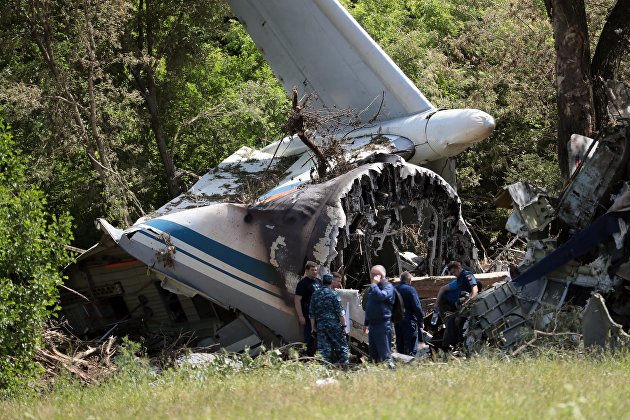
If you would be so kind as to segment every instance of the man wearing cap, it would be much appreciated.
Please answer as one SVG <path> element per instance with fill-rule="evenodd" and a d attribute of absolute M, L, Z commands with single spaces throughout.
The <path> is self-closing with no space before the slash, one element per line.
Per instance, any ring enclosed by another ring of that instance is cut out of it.
<path fill-rule="evenodd" d="M 315 291 L 311 299 L 310 310 L 310 319 L 312 331 L 316 331 L 317 341 L 317 350 L 328 362 L 333 363 L 347 364 L 349 361 L 349 349 L 346 337 L 348 333 L 346 326 L 345 314 L 342 308 L 340 297 L 331 287 L 334 275 L 328 274 L 323 275 L 323 287 Z"/>
<path fill-rule="evenodd" d="M 305 266 L 305 272 L 304 276 L 298 283 L 295 291 L 294 304 L 299 324 L 303 327 L 304 339 L 306 346 L 306 355 L 313 356 L 315 352 L 315 343 L 311 331 L 311 325 L 309 318 L 311 298 L 314 292 L 321 287 L 321 281 L 317 278 L 318 270 L 318 264 L 312 261 L 308 261 Z"/>
<path fill-rule="evenodd" d="M 409 355 L 415 357 L 417 353 L 419 330 L 424 329 L 424 313 L 416 289 L 410 285 L 412 275 L 408 272 L 403 272 L 400 277 L 400 284 L 395 287 L 400 294 L 403 300 L 405 309 L 403 319 L 395 325 L 396 339 L 396 346 L 398 353 Z"/>
<path fill-rule="evenodd" d="M 394 368 L 391 354 L 392 326 L 391 318 L 394 301 L 394 289 L 391 283 L 387 280 L 385 268 L 381 265 L 374 265 L 370 271 L 371 283 L 367 300 L 365 314 L 364 331 L 368 333 L 369 355 L 371 360 L 376 363 L 384 361 L 387 361 L 390 368 Z"/>

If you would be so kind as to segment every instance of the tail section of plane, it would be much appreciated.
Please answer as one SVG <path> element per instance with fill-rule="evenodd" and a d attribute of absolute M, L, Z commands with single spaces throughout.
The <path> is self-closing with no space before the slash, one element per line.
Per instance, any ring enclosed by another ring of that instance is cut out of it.
<path fill-rule="evenodd" d="M 244 26 L 287 91 L 291 92 L 292 86 L 297 86 L 303 92 L 315 94 L 317 99 L 311 106 L 360 110 L 360 116 L 365 122 L 378 113 L 382 120 L 428 111 L 435 108 L 391 59 L 342 6 L 337 0 L 227 0 L 233 11 Z M 381 98 L 384 92 L 384 102 L 381 108 Z"/>

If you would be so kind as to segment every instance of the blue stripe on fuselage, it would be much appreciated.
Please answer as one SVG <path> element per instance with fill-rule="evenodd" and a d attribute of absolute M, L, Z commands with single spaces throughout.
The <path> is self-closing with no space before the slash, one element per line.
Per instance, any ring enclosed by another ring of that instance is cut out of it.
<path fill-rule="evenodd" d="M 216 241 L 180 224 L 168 220 L 160 219 L 153 219 L 144 224 L 154 227 L 167 234 L 239 270 L 265 282 L 272 283 L 274 278 L 279 275 L 272 266 L 268 264 Z"/>
<path fill-rule="evenodd" d="M 179 247 L 175 247 L 177 251 L 194 259 L 203 264 L 247 285 L 255 288 L 271 295 L 278 298 L 282 298 L 281 296 L 265 288 L 248 281 L 237 276 L 232 273 L 214 265 L 185 250 L 184 250 Z M 167 245 L 165 241 L 145 231 L 142 230 L 138 232 L 154 240 Z M 181 282 L 189 286 L 194 287 L 190 282 L 180 278 L 176 275 L 169 273 L 169 276 L 176 280 Z"/>

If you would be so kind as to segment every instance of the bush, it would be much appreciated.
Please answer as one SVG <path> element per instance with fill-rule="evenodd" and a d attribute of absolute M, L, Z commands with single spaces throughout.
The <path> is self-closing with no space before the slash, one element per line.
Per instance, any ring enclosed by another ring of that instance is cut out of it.
<path fill-rule="evenodd" d="M 6 397 L 14 394 L 36 375 L 41 368 L 34 360 L 34 354 L 40 342 L 42 329 L 46 320 L 55 312 L 58 295 L 58 285 L 62 284 L 61 268 L 72 260 L 63 246 L 71 240 L 71 218 L 67 215 L 56 217 L 47 213 L 45 209 L 46 203 L 43 192 L 26 183 L 27 164 L 17 149 L 8 127 L 0 117 L 0 351 L 0 396 Z"/>

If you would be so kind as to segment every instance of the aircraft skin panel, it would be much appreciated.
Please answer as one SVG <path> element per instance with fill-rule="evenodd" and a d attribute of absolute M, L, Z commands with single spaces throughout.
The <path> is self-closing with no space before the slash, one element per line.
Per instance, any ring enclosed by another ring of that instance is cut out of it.
<path fill-rule="evenodd" d="M 138 227 L 177 238 L 184 238 L 196 247 L 224 261 L 228 261 L 240 267 L 242 271 L 257 276 L 269 277 L 273 275 L 268 264 L 269 258 L 269 252 L 260 246 L 260 227 L 246 221 L 249 210 L 247 206 L 228 203 L 221 203 L 208 206 L 190 209 L 156 218 L 143 223 Z M 263 227 L 264 230 L 273 231 L 273 226 Z"/>
<path fill-rule="evenodd" d="M 229 264 L 225 264 L 182 240 L 177 240 L 173 260 L 175 264 L 180 264 L 201 273 L 216 279 L 223 278 L 227 281 L 221 281 L 226 286 L 264 301 L 272 302 L 274 305 L 278 303 L 275 299 L 282 299 L 281 292 L 278 287 L 272 285 L 266 280 L 251 276 L 241 271 Z M 165 245 L 165 242 L 153 236 L 149 233 L 143 231 L 142 234 L 145 238 L 139 237 L 136 241 L 140 244 L 144 245 L 152 249 L 158 244 Z M 199 287 L 194 278 L 187 279 L 186 283 Z M 290 314 L 293 316 L 295 311 L 289 310 Z"/>
<path fill-rule="evenodd" d="M 286 185 L 279 186 L 264 194 L 259 198 L 262 201 L 270 201 L 281 197 L 285 195 L 296 191 L 300 186 L 304 184 L 304 182 L 296 182 L 298 183 L 293 183 Z"/>
<path fill-rule="evenodd" d="M 189 254 L 193 258 L 209 261 L 216 267 L 222 270 L 229 270 L 238 274 L 239 278 L 248 278 L 249 282 L 264 286 L 266 290 L 272 290 L 277 296 L 280 290 L 275 286 L 271 286 L 270 282 L 275 272 L 273 267 L 267 263 L 252 257 L 236 249 L 229 239 L 233 237 L 229 235 L 220 236 L 222 242 L 196 232 L 176 223 L 161 219 L 155 219 L 150 222 L 158 222 L 162 232 L 166 232 L 174 245 Z M 153 234 L 145 230 L 140 233 L 156 238 Z"/>
<path fill-rule="evenodd" d="M 315 92 L 320 101 L 310 104 L 315 107 L 321 107 L 362 110 L 370 106 L 361 116 L 363 120 L 369 120 L 378 112 L 381 102 L 381 94 L 385 92 L 384 104 L 378 117 L 388 119 L 431 110 L 435 108 L 391 59 L 371 38 L 337 0 L 227 0 L 231 7 L 269 63 L 286 90 L 290 92 L 293 86 L 297 86 L 301 94 Z"/>
<path fill-rule="evenodd" d="M 293 307 L 287 304 L 280 292 L 279 288 L 259 278 L 253 278 L 228 264 L 216 264 L 218 261 L 184 241 L 180 240 L 174 235 L 170 235 L 167 241 L 155 231 L 141 230 L 130 237 L 123 235 L 119 244 L 123 249 L 153 269 L 220 302 L 227 307 L 237 308 L 244 313 L 254 317 L 282 335 L 285 340 L 292 341 L 299 340 L 301 336 Z M 165 249 L 169 244 L 174 246 L 171 264 L 156 260 L 156 250 Z"/>

